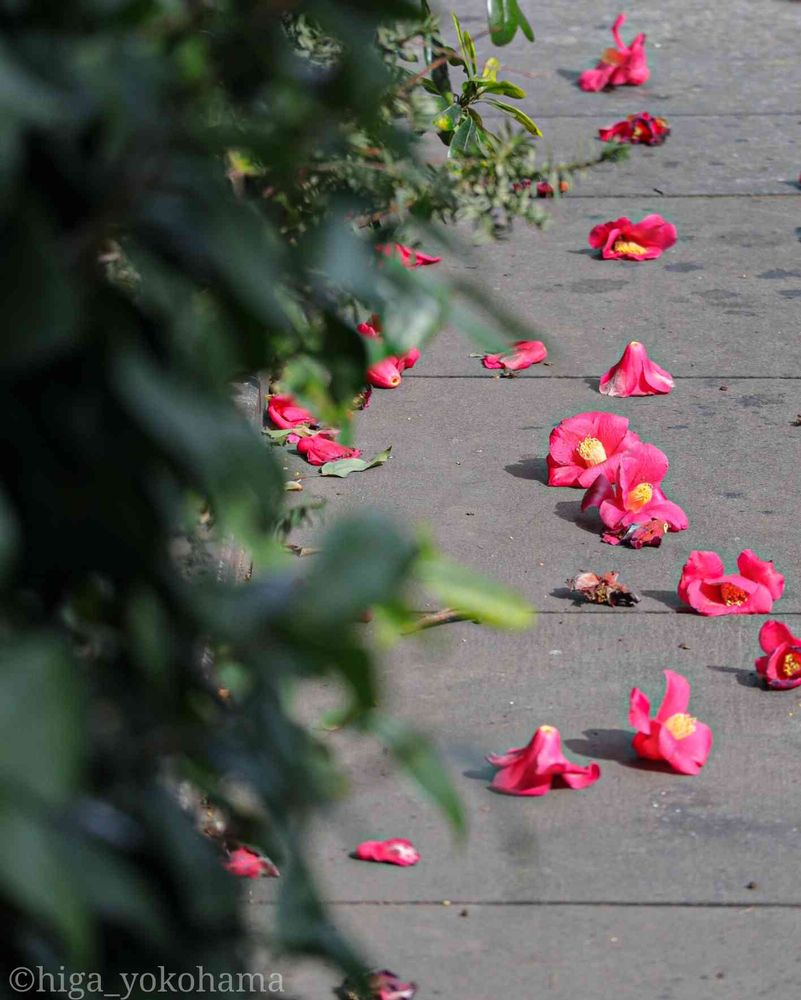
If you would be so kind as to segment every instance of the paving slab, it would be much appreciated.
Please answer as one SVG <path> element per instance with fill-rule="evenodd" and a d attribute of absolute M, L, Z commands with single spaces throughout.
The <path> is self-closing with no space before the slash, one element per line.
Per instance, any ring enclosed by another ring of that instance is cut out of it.
<path fill-rule="evenodd" d="M 672 133 L 660 147 L 633 146 L 626 162 L 602 165 L 577 176 L 570 198 L 591 196 L 640 197 L 687 195 L 801 195 L 798 179 L 801 168 L 799 145 L 801 138 L 801 116 L 746 114 L 742 115 L 676 115 L 668 118 Z M 538 116 L 537 122 L 544 134 L 538 142 L 542 163 L 589 160 L 601 154 L 604 146 L 598 138 L 598 131 L 631 113 L 647 110 L 648 105 L 632 101 L 619 115 L 603 107 L 593 114 L 568 117 Z M 500 119 L 495 113 L 481 113 L 489 128 L 497 127 Z M 436 154 L 445 148 L 437 141 L 439 147 L 431 147 Z"/>
<path fill-rule="evenodd" d="M 442 253 L 441 273 L 492 292 L 505 306 L 540 329 L 550 351 L 550 367 L 535 366 L 520 375 L 524 378 L 565 375 L 597 378 L 617 360 L 628 340 L 642 340 L 660 363 L 675 376 L 798 376 L 801 371 L 801 222 L 801 198 L 652 198 L 565 198 L 554 204 L 551 226 L 545 233 L 519 225 L 502 244 L 474 247 L 466 237 L 451 248 L 426 247 Z M 586 242 L 593 225 L 624 215 L 635 220 L 656 211 L 677 226 L 679 242 L 655 261 L 642 262 L 601 260 Z M 409 378 L 425 375 L 482 375 L 481 362 L 468 356 L 476 349 L 469 340 L 449 330 L 433 340 Z"/>
<path fill-rule="evenodd" d="M 692 549 L 716 549 L 732 566 L 742 548 L 752 548 L 765 558 L 773 558 L 787 576 L 786 596 L 777 604 L 777 613 L 801 612 L 801 591 L 794 568 L 801 563 L 801 534 L 796 529 L 800 497 L 794 472 L 801 466 L 801 429 L 790 424 L 801 408 L 798 382 L 760 379 L 680 379 L 671 395 L 660 397 L 609 399 L 583 379 L 408 378 L 396 390 L 376 391 L 371 407 L 360 416 L 356 441 L 368 457 L 391 443 L 394 455 L 386 466 L 342 480 L 313 476 L 304 493 L 328 498 L 332 515 L 376 506 L 408 525 L 427 524 L 444 552 L 520 590 L 540 609 L 585 615 L 605 614 L 605 608 L 572 607 L 563 583 L 582 568 L 601 572 L 614 567 L 643 598 L 632 615 L 655 612 L 674 615 L 680 606 L 675 591 L 683 563 Z M 579 513 L 583 491 L 545 486 L 545 459 L 551 427 L 568 415 L 594 409 L 624 414 L 641 437 L 661 447 L 671 462 L 667 493 L 687 510 L 691 528 L 668 536 L 660 549 L 634 550 L 608 546 L 600 540 L 600 524 L 594 512 Z M 287 454 L 287 465 L 309 475 L 309 468 Z M 314 531 L 298 536 L 313 543 Z"/>
<path fill-rule="evenodd" d="M 718 114 L 748 112 L 797 114 L 801 109 L 801 95 L 793 85 L 798 69 L 798 38 L 801 27 L 801 6 L 794 0 L 767 0 L 761 3 L 733 0 L 723 7 L 698 0 L 669 4 L 655 0 L 640 0 L 635 4 L 621 5 L 630 15 L 621 35 L 628 42 L 640 31 L 646 32 L 651 78 L 645 86 L 620 88 L 599 94 L 582 92 L 574 83 L 581 71 L 596 64 L 602 52 L 612 44 L 610 28 L 621 6 L 586 0 L 573 0 L 568 4 L 535 5 L 522 0 L 538 39 L 532 46 L 519 34 L 510 45 L 496 51 L 487 38 L 479 41 L 480 56 L 497 55 L 505 65 L 505 75 L 529 92 L 523 107 L 536 118 L 538 110 L 550 114 L 611 113 L 649 110 L 654 113 Z M 448 19 L 450 10 L 457 8 L 465 26 L 477 35 L 486 28 L 485 0 L 462 0 L 438 5 Z"/>
<path fill-rule="evenodd" d="M 337 918 L 367 944 L 372 963 L 416 980 L 421 998 L 492 1000 L 512 998 L 560 1000 L 595 998 L 626 1000 L 733 1000 L 749 997 L 788 1000 L 795 995 L 801 970 L 801 953 L 785 943 L 798 938 L 801 927 L 801 911 L 753 908 L 743 910 L 586 907 L 553 908 L 458 906 L 375 907 L 336 907 Z M 295 966 L 285 971 L 284 986 L 294 1000 L 327 1000 L 339 978 L 336 972 L 314 965 Z M 281 963 L 266 961 L 265 968 L 280 968 Z"/>
<path fill-rule="evenodd" d="M 768 692 L 754 684 L 753 663 L 759 619 L 635 616 L 621 612 L 576 619 L 545 614 L 529 634 L 500 634 L 465 623 L 401 643 L 387 661 L 385 703 L 393 713 L 432 735 L 447 760 L 468 815 L 471 833 L 465 846 L 455 845 L 440 814 L 397 774 L 383 751 L 344 733 L 329 734 L 327 741 L 346 763 L 352 788 L 342 807 L 319 819 L 310 850 L 325 896 L 333 902 L 404 901 L 598 903 L 801 904 L 801 867 L 797 862 L 801 817 L 794 789 L 797 757 L 801 746 L 801 692 Z M 687 778 L 638 759 L 631 749 L 627 699 L 633 685 L 645 690 L 655 708 L 661 699 L 666 666 L 685 674 L 693 685 L 691 712 L 711 726 L 716 743 L 701 775 Z M 603 777 L 584 791 L 555 790 L 542 799 L 507 797 L 488 790 L 492 771 L 483 755 L 526 743 L 539 724 L 557 725 L 572 759 L 599 761 Z M 404 869 L 354 861 L 347 856 L 362 839 L 410 836 L 423 856 L 417 867 Z M 337 692 L 318 689 L 305 702 L 310 715 L 332 705 Z M 270 900 L 276 887 L 266 881 L 255 888 L 254 900 Z"/>

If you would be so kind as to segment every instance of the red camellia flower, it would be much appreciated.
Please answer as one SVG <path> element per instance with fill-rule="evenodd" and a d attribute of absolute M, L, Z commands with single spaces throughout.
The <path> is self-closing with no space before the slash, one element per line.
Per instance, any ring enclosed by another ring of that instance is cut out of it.
<path fill-rule="evenodd" d="M 404 266 L 409 267 L 416 267 L 430 265 L 437 263 L 441 261 L 441 257 L 428 255 L 399 243 L 395 243 L 390 245 L 377 245 L 376 250 L 388 257 L 396 255 L 400 258 Z"/>
<path fill-rule="evenodd" d="M 620 457 L 616 481 L 613 485 L 605 477 L 596 479 L 582 502 L 582 510 L 597 506 L 604 525 L 613 533 L 623 533 L 633 525 L 640 525 L 656 520 L 663 522 L 669 531 L 680 531 L 688 528 L 688 521 L 685 513 L 678 505 L 667 499 L 660 485 L 668 471 L 669 465 L 667 457 L 655 445 L 638 443 Z M 605 541 L 613 540 L 604 536 Z"/>
<path fill-rule="evenodd" d="M 223 862 L 223 866 L 230 872 L 235 875 L 248 878 L 279 877 L 280 873 L 275 865 L 265 857 L 250 849 L 243 847 L 239 847 L 229 853 L 228 857 Z"/>
<path fill-rule="evenodd" d="M 586 91 L 597 92 L 606 88 L 624 85 L 638 86 L 643 84 L 648 80 L 650 73 L 647 63 L 645 48 L 646 35 L 639 33 L 628 47 L 623 43 L 619 32 L 627 17 L 622 12 L 616 19 L 611 30 L 616 47 L 605 49 L 596 68 L 584 71 L 578 79 L 579 88 Z"/>
<path fill-rule="evenodd" d="M 686 678 L 670 670 L 665 670 L 666 690 L 662 703 L 654 719 L 650 719 L 650 702 L 644 693 L 635 687 L 630 694 L 629 722 L 638 731 L 633 739 L 633 748 L 639 756 L 648 759 L 665 761 L 677 772 L 688 775 L 697 775 L 706 762 L 712 746 L 713 739 L 710 728 L 687 713 L 690 699 L 690 685 Z"/>
<path fill-rule="evenodd" d="M 269 398 L 267 410 L 269 419 L 277 428 L 287 429 L 301 425 L 317 426 L 317 420 L 311 412 L 297 405 L 293 397 L 287 393 L 280 395 L 274 395 Z"/>
<path fill-rule="evenodd" d="M 611 482 L 615 481 L 620 460 L 623 454 L 641 439 L 629 428 L 628 418 L 595 410 L 563 419 L 551 432 L 547 459 L 548 471 L 548 485 L 553 486 L 578 487 L 588 488 L 601 475 Z"/>
<path fill-rule="evenodd" d="M 643 144 L 651 146 L 663 144 L 670 133 L 670 129 L 666 119 L 659 117 L 652 117 L 647 111 L 640 114 L 631 115 L 609 127 L 599 129 L 599 137 L 601 141 L 607 142 L 614 141 L 633 144 Z"/>
<path fill-rule="evenodd" d="M 368 322 L 363 322 L 357 325 L 357 331 L 368 339 L 376 339 L 380 338 L 381 332 L 381 325 L 379 315 L 373 314 Z"/>
<path fill-rule="evenodd" d="M 340 444 L 323 434 L 319 433 L 308 437 L 301 438 L 297 443 L 297 450 L 311 465 L 321 466 L 330 461 L 346 458 L 359 457 L 362 452 L 358 449 L 349 448 Z"/>
<path fill-rule="evenodd" d="M 387 863 L 403 867 L 416 865 L 420 859 L 420 855 L 409 840 L 400 838 L 393 838 L 383 841 L 366 841 L 359 844 L 355 851 L 355 856 L 360 860 Z"/>
<path fill-rule="evenodd" d="M 657 214 L 652 214 L 635 223 L 624 217 L 595 226 L 591 231 L 588 238 L 589 246 L 600 250 L 603 259 L 622 259 L 640 261 L 655 259 L 677 242 L 677 232 L 675 226 Z"/>
<path fill-rule="evenodd" d="M 600 378 L 599 390 L 602 394 L 617 397 L 642 396 L 669 393 L 675 386 L 671 375 L 650 359 L 644 345 L 637 341 L 631 341 L 627 346 L 620 360 Z"/>
<path fill-rule="evenodd" d="M 768 621 L 763 624 L 759 634 L 759 643 L 766 655 L 756 659 L 755 666 L 758 674 L 764 678 L 768 687 L 775 689 L 789 689 L 801 686 L 801 638 L 795 636 L 786 625 L 777 621 Z"/>
<path fill-rule="evenodd" d="M 500 769 L 493 779 L 491 788 L 507 794 L 522 796 L 541 796 L 547 794 L 555 780 L 573 789 L 585 788 L 597 781 L 601 774 L 599 765 L 595 761 L 584 767 L 568 761 L 563 755 L 561 748 L 561 737 L 557 728 L 544 724 L 538 728 L 527 746 L 510 750 L 503 754 L 491 754 L 487 756 L 487 762 Z"/>
<path fill-rule="evenodd" d="M 517 371 L 525 369 L 544 360 L 547 356 L 547 349 L 541 341 L 515 341 L 514 346 L 515 350 L 507 354 L 491 354 L 485 355 L 482 361 L 483 366 L 488 369 L 502 369 L 508 371 Z"/>
<path fill-rule="evenodd" d="M 733 614 L 765 614 L 771 612 L 774 600 L 778 600 L 782 595 L 784 587 L 784 577 L 774 569 L 773 562 L 761 560 L 752 550 L 741 551 L 737 561 L 739 573 L 726 575 L 723 561 L 716 552 L 695 550 L 691 554 L 683 568 L 678 588 L 678 597 L 703 615 L 714 616 Z"/>
<path fill-rule="evenodd" d="M 401 382 L 402 372 L 414 366 L 420 356 L 418 348 L 413 348 L 401 356 L 390 356 L 370 366 L 367 372 L 367 379 L 370 385 L 379 388 L 396 388 Z"/>
<path fill-rule="evenodd" d="M 402 981 L 399 977 L 389 970 L 374 970 L 368 974 L 366 983 L 370 1000 L 413 1000 L 417 992 L 417 987 L 415 983 Z M 362 992 L 363 986 L 348 978 L 342 985 L 335 990 L 336 995 L 342 1000 L 360 1000 L 366 995 Z"/>

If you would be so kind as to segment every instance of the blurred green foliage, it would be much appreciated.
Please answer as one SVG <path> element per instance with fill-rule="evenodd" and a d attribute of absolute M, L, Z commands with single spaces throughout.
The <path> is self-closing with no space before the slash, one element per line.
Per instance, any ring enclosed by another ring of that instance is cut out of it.
<path fill-rule="evenodd" d="M 409 623 L 405 589 L 417 577 L 450 606 L 499 626 L 526 627 L 532 616 L 525 602 L 458 570 L 392 523 L 368 514 L 334 526 L 314 560 L 288 558 L 279 541 L 304 511 L 287 511 L 281 468 L 268 444 L 232 405 L 229 381 L 258 370 L 277 374 L 331 422 L 343 417 L 363 382 L 367 354 L 353 324 L 365 313 L 381 313 L 388 350 L 421 344 L 451 316 L 487 347 L 519 329 L 515 318 L 481 302 L 495 329 L 437 280 L 380 257 L 373 246 L 402 236 L 402 226 L 465 218 L 489 191 L 500 213 L 541 222 L 540 208 L 509 184 L 533 164 L 529 133 L 492 137 L 478 153 L 430 164 L 418 153 L 420 133 L 432 125 L 447 74 L 420 61 L 442 48 L 431 12 L 400 0 L 309 0 L 303 4 L 241 0 L 0 0 L 0 223 L 2 227 L 0 377 L 0 712 L 4 736 L 0 756 L 0 901 L 3 965 L 98 970 L 110 982 L 119 970 L 234 970 L 247 962 L 238 881 L 222 869 L 220 851 L 176 801 L 175 786 L 186 781 L 225 817 L 230 837 L 265 850 L 283 870 L 274 943 L 358 964 L 318 901 L 304 848 L 304 827 L 313 810 L 340 794 L 344 782 L 329 751 L 288 709 L 297 681 L 335 676 L 348 694 L 342 719 L 382 740 L 460 829 L 465 824 L 459 802 L 428 744 L 380 711 L 374 664 L 361 619 L 368 608 L 379 609 L 384 635 Z M 175 537 L 194 539 L 209 520 L 213 539 L 233 534 L 257 556 L 250 583 L 223 581 L 200 560 L 192 573 L 173 556 Z M 471 120 L 473 98 L 497 91 L 493 65 L 479 78 L 468 47 L 469 74 L 458 116 Z M 201 663 L 201 650 L 209 651 L 229 699 Z"/>

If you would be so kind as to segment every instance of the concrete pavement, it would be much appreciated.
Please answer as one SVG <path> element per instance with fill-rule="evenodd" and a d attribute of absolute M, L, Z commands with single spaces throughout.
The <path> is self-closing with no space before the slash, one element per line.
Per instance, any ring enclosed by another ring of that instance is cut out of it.
<path fill-rule="evenodd" d="M 510 635 L 460 623 L 403 643 L 386 658 L 387 706 L 436 738 L 466 805 L 472 831 L 465 847 L 455 847 L 440 816 L 394 770 L 383 752 L 341 732 L 328 737 L 351 774 L 352 796 L 313 830 L 312 856 L 335 916 L 354 933 L 371 961 L 417 981 L 424 999 L 693 1000 L 796 997 L 801 969 L 801 808 L 796 779 L 801 749 L 801 692 L 766 692 L 753 683 L 759 618 L 703 619 L 680 609 L 674 594 L 681 566 L 691 548 L 715 548 L 730 562 L 746 546 L 775 561 L 788 580 L 775 616 L 801 629 L 800 428 L 792 425 L 801 408 L 801 203 L 795 181 L 801 168 L 801 62 L 798 58 L 801 3 L 782 0 L 716 6 L 694 1 L 632 3 L 624 37 L 646 30 L 653 76 L 647 87 L 584 95 L 569 81 L 604 50 L 617 8 L 580 0 L 529 10 L 539 39 L 533 48 L 519 40 L 499 54 L 530 92 L 525 104 L 560 158 L 626 113 L 646 110 L 669 117 L 674 133 L 661 149 L 633 149 L 629 163 L 592 174 L 554 208 L 554 223 L 546 234 L 520 228 L 502 245 L 450 254 L 439 268 L 492 290 L 543 330 L 551 361 L 513 380 L 491 379 L 457 331 L 445 331 L 397 391 L 379 392 L 359 422 L 358 442 L 367 455 L 393 444 L 388 466 L 344 480 L 319 480 L 312 491 L 329 499 L 329 517 L 370 504 L 408 523 L 427 522 L 444 552 L 521 590 L 542 612 L 532 632 Z M 542 482 L 549 430 L 563 416 L 591 409 L 618 411 L 672 460 L 667 492 L 689 513 L 690 530 L 667 538 L 660 550 L 623 551 L 601 544 L 592 515 L 577 516 L 580 491 L 550 489 Z M 631 754 L 626 699 L 636 683 L 658 704 L 666 667 L 687 675 L 693 686 L 692 712 L 714 729 L 715 745 L 703 773 L 690 779 L 643 764 Z M 523 744 L 542 722 L 560 727 L 570 757 L 601 764 L 602 780 L 583 792 L 557 791 L 541 800 L 507 798 L 489 792 L 485 753 Z M 657 211 L 678 225 L 679 243 L 659 260 L 641 264 L 599 261 L 587 252 L 586 233 L 600 220 Z M 677 378 L 668 397 L 610 400 L 597 393 L 597 380 L 634 338 Z M 574 605 L 563 585 L 579 569 L 615 570 L 644 600 L 632 611 Z M 363 838 L 409 836 L 423 855 L 415 869 L 359 864 L 347 856 Z M 303 1000 L 330 997 L 337 974 L 316 965 L 284 961 L 287 990 Z M 272 919 L 274 884 L 260 883 L 251 894 L 255 923 Z M 320 689 L 305 708 L 313 718 L 336 694 Z M 485 4 L 466 0 L 457 5 L 480 28 Z"/>

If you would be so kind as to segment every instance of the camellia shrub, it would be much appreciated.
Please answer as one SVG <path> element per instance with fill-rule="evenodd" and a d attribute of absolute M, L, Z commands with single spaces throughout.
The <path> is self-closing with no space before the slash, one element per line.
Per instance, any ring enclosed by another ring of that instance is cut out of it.
<path fill-rule="evenodd" d="M 566 178 L 574 165 L 535 164 L 534 123 L 518 106 L 522 90 L 500 79 L 497 59 L 478 62 L 474 40 L 457 24 L 453 48 L 427 4 L 365 0 L 277 0 L 3 0 L 0 4 L 0 222 L 2 226 L 0 376 L 0 662 L 0 895 L 4 966 L 96 971 L 108 984 L 123 970 L 235 972 L 248 958 L 236 872 L 252 864 L 237 844 L 267 855 L 281 870 L 274 945 L 326 956 L 355 969 L 359 961 L 326 916 L 310 876 L 302 830 L 312 811 L 344 789 L 333 755 L 288 710 L 298 682 L 335 676 L 347 694 L 338 721 L 382 740 L 461 831 L 464 823 L 458 799 L 424 739 L 386 715 L 379 702 L 365 613 L 370 610 L 386 638 L 414 625 L 403 594 L 415 578 L 458 614 L 499 626 L 526 627 L 532 615 L 524 601 L 457 568 L 403 528 L 367 512 L 330 528 L 318 556 L 300 561 L 283 545 L 288 529 L 314 512 L 302 504 L 290 507 L 274 445 L 237 412 L 231 382 L 262 371 L 335 426 L 345 426 L 369 358 L 355 325 L 379 313 L 387 346 L 398 353 L 419 347 L 450 319 L 490 351 L 530 332 L 493 305 L 375 251 L 442 222 L 475 222 L 493 236 L 516 220 L 545 222 L 535 182 Z M 250 551 L 254 569 L 250 582 L 219 578 L 214 548 L 231 537 Z M 517 4 L 491 4 L 490 36 L 503 43 L 529 26 Z M 481 117 L 482 104 L 502 113 L 515 128 L 492 132 Z"/>

